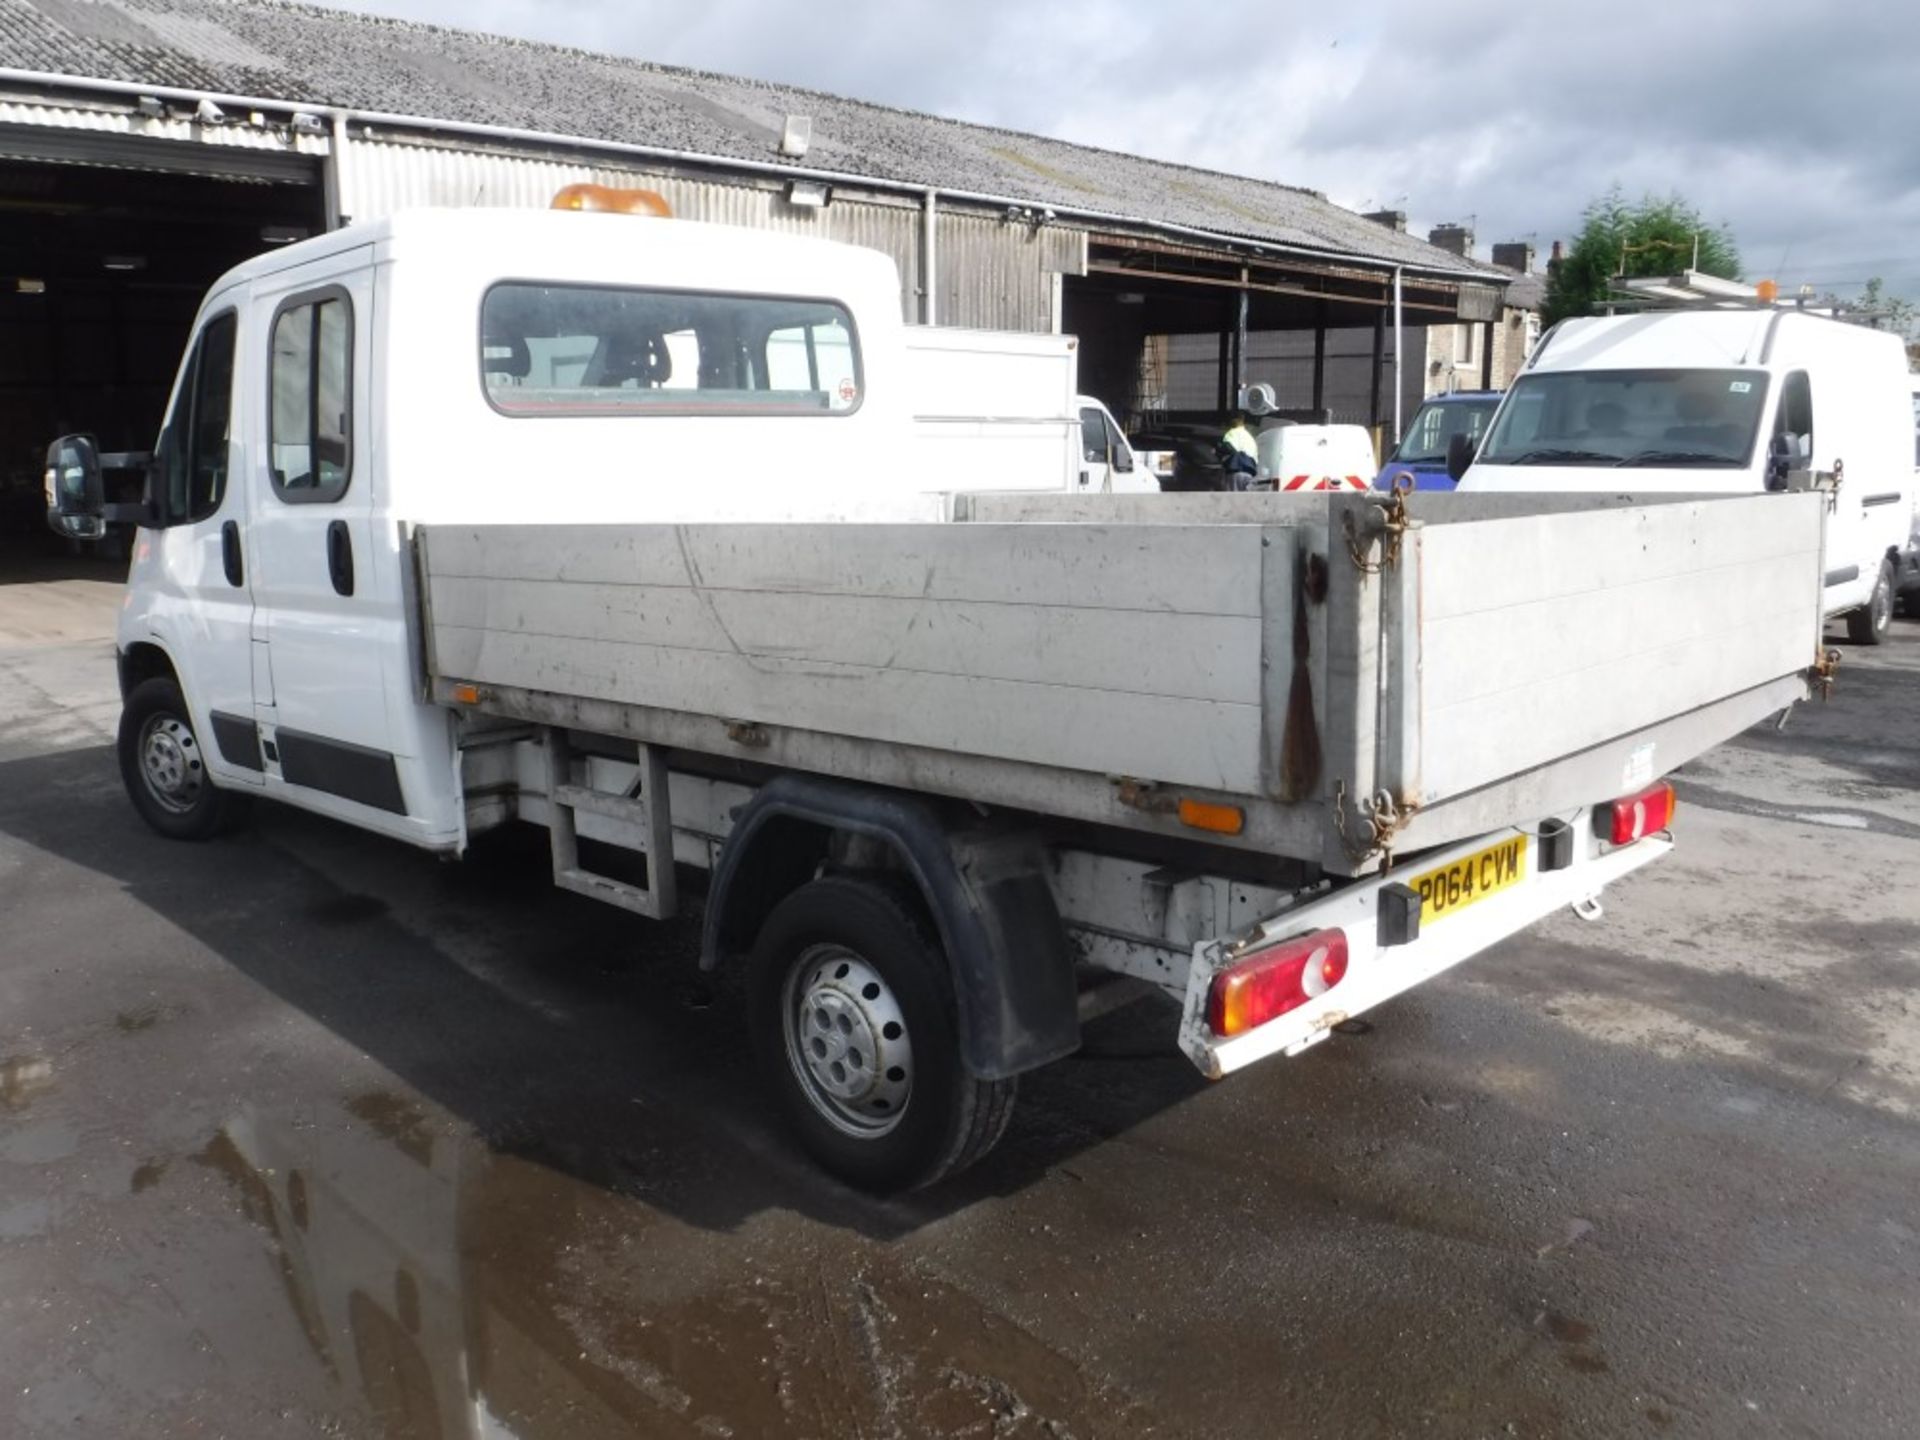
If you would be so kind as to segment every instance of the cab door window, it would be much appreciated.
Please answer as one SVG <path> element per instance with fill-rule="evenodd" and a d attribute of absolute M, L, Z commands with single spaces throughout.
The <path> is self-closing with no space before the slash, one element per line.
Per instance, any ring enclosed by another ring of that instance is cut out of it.
<path fill-rule="evenodd" d="M 289 503 L 327 503 L 339 500 L 349 486 L 351 470 L 351 420 L 350 411 L 352 331 L 351 303 L 344 291 L 332 290 L 295 298 L 277 312 L 271 332 L 269 449 L 272 487 L 280 499 Z"/>
<path fill-rule="evenodd" d="M 200 333 L 161 445 L 161 475 L 164 486 L 164 514 L 167 524 L 190 524 L 209 517 L 219 510 L 227 486 L 237 315 L 228 310 L 208 321 Z"/>
<path fill-rule="evenodd" d="M 1084 458 L 1087 462 L 1104 463 L 1109 459 L 1110 442 L 1102 411 L 1088 407 L 1081 410 L 1080 415 Z"/>

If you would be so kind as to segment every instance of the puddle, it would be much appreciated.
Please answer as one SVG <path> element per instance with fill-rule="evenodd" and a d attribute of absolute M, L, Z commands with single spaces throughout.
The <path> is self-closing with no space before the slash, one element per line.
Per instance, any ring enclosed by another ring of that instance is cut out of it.
<path fill-rule="evenodd" d="M 9 1110 L 21 1110 L 36 1096 L 51 1088 L 53 1081 L 53 1069 L 50 1061 L 37 1057 L 15 1057 L 0 1060 L 0 1105 Z"/>
<path fill-rule="evenodd" d="M 21 1164 L 42 1164 L 66 1158 L 75 1153 L 79 1145 L 79 1134 L 71 1127 L 62 1123 L 50 1122 L 9 1131 L 0 1137 L 0 1160 Z"/>
<path fill-rule="evenodd" d="M 706 1437 L 967 1434 L 1016 1440 L 1098 1435 L 1145 1416 L 1130 1398 L 1091 1378 L 1068 1356 L 888 1244 L 789 1226 L 712 1232 L 533 1159 L 448 1134 L 431 1113 L 397 1095 L 373 1090 L 297 1131 L 252 1115 L 235 1118 L 189 1159 L 223 1178 L 241 1213 L 265 1234 L 271 1267 L 312 1352 L 337 1385 L 343 1409 L 364 1410 L 387 1436 L 442 1436 L 442 1425 L 480 1416 L 482 1433 L 551 1440 L 588 1436 Z"/>
<path fill-rule="evenodd" d="M 123 1011 L 116 1014 L 115 1021 L 117 1027 L 123 1034 L 135 1034 L 151 1029 L 159 1022 L 161 1015 L 160 1007 L 150 1005 L 129 1011 Z"/>
<path fill-rule="evenodd" d="M 20 1240 L 45 1234 L 51 1227 L 51 1205 L 46 1199 L 39 1199 L 0 1206 L 0 1242 Z"/>

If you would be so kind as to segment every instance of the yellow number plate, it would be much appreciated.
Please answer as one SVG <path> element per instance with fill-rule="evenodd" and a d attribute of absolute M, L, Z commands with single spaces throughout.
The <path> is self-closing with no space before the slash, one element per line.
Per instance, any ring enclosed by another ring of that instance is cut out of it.
<path fill-rule="evenodd" d="M 1434 870 L 1423 873 L 1407 883 L 1422 897 L 1422 923 L 1450 916 L 1476 902 L 1518 883 L 1526 874 L 1527 836 L 1516 835 Z"/>

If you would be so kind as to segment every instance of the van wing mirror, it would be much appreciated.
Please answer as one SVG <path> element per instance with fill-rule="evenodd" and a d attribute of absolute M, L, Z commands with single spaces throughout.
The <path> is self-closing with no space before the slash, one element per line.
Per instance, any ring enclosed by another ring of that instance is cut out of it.
<path fill-rule="evenodd" d="M 1806 489 L 1806 484 L 1795 484 L 1795 477 L 1804 475 L 1811 463 L 1811 436 L 1792 432 L 1781 432 L 1775 434 L 1769 445 L 1766 485 L 1771 490 Z"/>
<path fill-rule="evenodd" d="M 1466 472 L 1474 461 L 1477 448 L 1471 437 L 1463 432 L 1456 432 L 1449 438 L 1446 467 L 1449 477 L 1457 482 Z"/>
<path fill-rule="evenodd" d="M 47 452 L 44 482 L 48 521 L 53 531 L 71 539 L 96 540 L 105 536 L 105 496 L 100 455 L 94 438 L 89 435 L 65 435 L 51 444 Z"/>
<path fill-rule="evenodd" d="M 1117 473 L 1131 473 L 1135 468 L 1134 456 L 1129 446 L 1123 442 L 1116 442 L 1112 448 L 1111 468 Z"/>

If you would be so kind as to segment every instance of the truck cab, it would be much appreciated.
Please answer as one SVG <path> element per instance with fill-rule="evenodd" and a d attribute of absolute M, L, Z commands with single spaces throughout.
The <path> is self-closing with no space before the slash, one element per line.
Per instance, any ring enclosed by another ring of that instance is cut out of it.
<path fill-rule="evenodd" d="M 1915 497 L 1911 396 L 1904 347 L 1896 335 L 1794 310 L 1742 309 L 1698 312 L 1662 312 L 1568 320 L 1548 334 L 1502 403 L 1481 445 L 1455 448 L 1474 451 L 1458 485 L 1462 492 L 1592 491 L 1702 493 L 1816 488 L 1828 493 L 1824 611 L 1845 618 L 1855 643 L 1880 644 L 1888 632 L 1901 555 L 1909 546 Z"/>
<path fill-rule="evenodd" d="M 159 725 L 141 744 L 185 812 L 203 785 L 282 799 L 432 848 L 457 848 L 463 819 L 443 778 L 454 761 L 447 715 L 421 703 L 417 655 L 409 649 L 406 527 L 426 521 L 479 523 L 536 512 L 614 522 L 714 516 L 871 518 L 931 513 L 911 471 L 893 462 L 908 448 L 897 282 L 886 256 L 852 247 L 685 222 L 551 212 L 423 211 L 353 227 L 260 256 L 219 279 L 200 309 L 152 459 L 117 637 L 124 690 L 170 675 L 190 711 L 190 725 Z M 606 283 L 623 272 L 655 277 L 630 286 Z M 390 404 L 404 375 L 406 406 Z"/>

